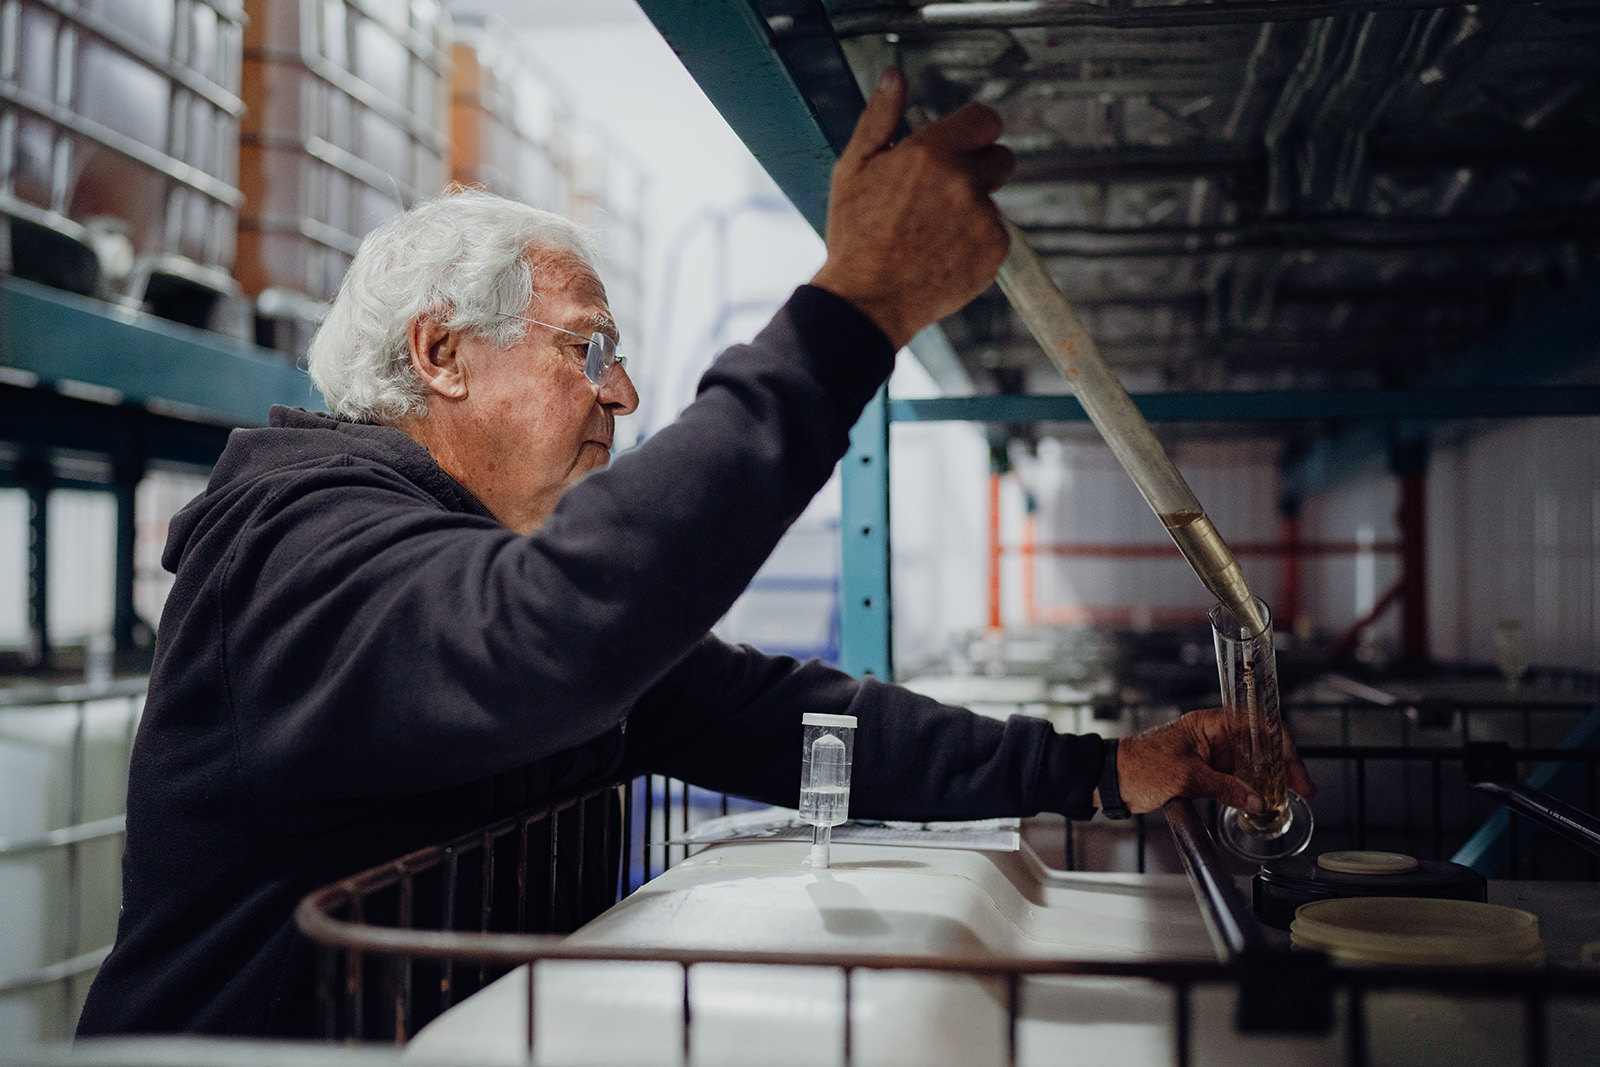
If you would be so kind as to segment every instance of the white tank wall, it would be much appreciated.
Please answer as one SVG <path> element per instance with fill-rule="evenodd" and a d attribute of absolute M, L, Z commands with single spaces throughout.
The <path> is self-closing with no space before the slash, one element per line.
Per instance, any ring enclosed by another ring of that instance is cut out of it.
<path fill-rule="evenodd" d="M 1493 628 L 1498 618 L 1522 619 L 1531 664 L 1592 669 L 1600 665 L 1600 444 L 1600 418 L 1510 421 L 1456 446 L 1434 450 L 1428 486 L 1430 638 L 1436 658 L 1487 663 L 1494 662 Z"/>
<path fill-rule="evenodd" d="M 1038 543 L 1162 546 L 1162 557 L 1133 559 L 1054 558 L 1041 553 L 1037 566 L 1037 602 L 1042 615 L 1074 621 L 1080 617 L 1134 625 L 1200 618 L 1212 602 L 1125 471 L 1101 441 L 1041 441 L 1036 468 L 1028 472 L 1039 496 Z M 1278 448 L 1266 441 L 1191 442 L 1174 449 L 1174 460 L 1226 540 L 1233 544 L 1277 539 Z M 1270 556 L 1240 559 L 1251 589 L 1270 603 L 1277 598 L 1277 564 Z"/>
<path fill-rule="evenodd" d="M 1430 652 L 1440 662 L 1494 663 L 1493 629 L 1498 619 L 1521 619 L 1532 665 L 1594 669 L 1600 665 L 1600 456 L 1600 418 L 1507 421 L 1460 442 L 1435 446 L 1430 460 L 1426 500 Z M 1377 541 L 1397 539 L 1398 480 L 1381 469 L 1356 482 L 1310 499 L 1303 513 L 1306 538 L 1352 539 L 1364 526 L 1374 531 Z M 1359 615 L 1357 563 L 1347 556 L 1307 562 L 1306 602 L 1323 632 L 1338 633 Z M 1398 610 L 1387 613 L 1376 630 L 1382 651 L 1392 654 L 1397 644 Z M 1378 596 L 1393 582 L 1400 568 L 1395 556 L 1377 557 L 1375 586 Z"/>
<path fill-rule="evenodd" d="M 892 644 L 895 672 L 901 679 L 947 657 L 971 635 L 987 625 L 988 495 L 989 451 L 981 425 L 957 422 L 925 423 L 890 423 L 890 491 Z M 903 350 L 889 384 L 890 394 L 899 400 L 940 396 L 940 390 L 920 363 Z"/>
<path fill-rule="evenodd" d="M 28 502 L 26 492 L 17 489 L 0 489 L 0 648 L 19 648 L 27 646 L 27 615 L 26 592 Z"/>
<path fill-rule="evenodd" d="M 50 492 L 47 519 L 50 540 L 48 573 L 51 641 L 58 646 L 81 645 L 89 637 L 111 631 L 115 561 L 115 505 L 110 493 L 60 489 Z M 205 477 L 195 474 L 154 469 L 142 480 L 136 494 L 136 554 L 135 603 L 138 614 L 154 627 L 173 578 L 160 568 L 160 558 L 171 516 L 205 487 Z M 28 499 L 24 490 L 0 489 L 0 649 L 24 649 L 28 645 L 27 588 Z"/>
<path fill-rule="evenodd" d="M 139 616 L 153 627 L 159 620 L 161 611 L 175 577 L 161 567 L 161 558 L 166 542 L 171 518 L 206 488 L 207 478 L 204 474 L 154 469 L 141 483 L 136 495 L 135 609 Z"/>
<path fill-rule="evenodd" d="M 978 428 L 960 423 L 907 424 L 891 426 L 892 641 L 896 674 L 902 677 L 948 656 L 964 636 L 980 631 L 987 624 L 988 494 L 989 461 L 987 444 Z"/>
<path fill-rule="evenodd" d="M 108 633 L 112 627 L 115 566 L 115 536 L 116 508 L 114 498 L 107 493 L 57 489 L 50 494 L 48 504 L 50 620 L 51 639 L 57 644 L 81 644 L 92 635 Z"/>
<path fill-rule="evenodd" d="M 1400 563 L 1397 553 L 1375 551 L 1304 558 L 1302 566 L 1302 607 L 1314 633 L 1331 640 L 1345 633 L 1356 620 L 1364 616 L 1399 577 Z M 1400 499 L 1398 480 L 1381 469 L 1370 476 L 1307 499 L 1301 512 L 1303 541 L 1390 544 L 1398 541 L 1397 512 Z M 1399 605 L 1386 611 L 1367 631 L 1358 650 L 1362 657 L 1385 662 L 1399 653 Z"/>
<path fill-rule="evenodd" d="M 110 494 L 70 490 L 53 490 L 48 497 L 47 529 L 50 540 L 48 570 L 51 641 L 58 644 L 82 644 L 87 636 L 108 632 L 111 627 L 115 532 L 115 506 Z M 28 498 L 23 490 L 0 490 L 0 648 L 22 649 L 28 646 L 27 592 Z"/>
<path fill-rule="evenodd" d="M 108 818 L 125 812 L 128 755 L 143 697 L 108 699 L 75 704 L 0 709 L 0 783 L 4 783 L 4 804 L 0 804 L 0 845 L 12 845 L 74 825 Z M 120 900 L 120 865 L 123 842 L 121 833 L 73 845 L 0 852 L 0 982 L 109 946 L 114 939 Z M 0 995 L 0 1048 L 14 1048 L 26 1042 L 56 1040 L 71 1034 L 93 970 L 73 978 Z"/>

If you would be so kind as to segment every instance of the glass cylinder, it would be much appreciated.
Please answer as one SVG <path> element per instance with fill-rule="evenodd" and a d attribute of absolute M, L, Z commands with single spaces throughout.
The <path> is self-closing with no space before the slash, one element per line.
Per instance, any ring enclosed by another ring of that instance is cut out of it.
<path fill-rule="evenodd" d="M 1259 598 L 1253 598 L 1257 618 L 1265 624 L 1257 630 L 1221 603 L 1210 610 L 1223 701 L 1234 759 L 1234 773 L 1261 796 L 1265 810 L 1256 815 L 1225 807 L 1219 815 L 1219 837 L 1226 848 L 1245 859 L 1264 860 L 1297 854 L 1309 843 L 1313 822 L 1308 803 L 1287 788 L 1279 692 L 1269 609 Z"/>

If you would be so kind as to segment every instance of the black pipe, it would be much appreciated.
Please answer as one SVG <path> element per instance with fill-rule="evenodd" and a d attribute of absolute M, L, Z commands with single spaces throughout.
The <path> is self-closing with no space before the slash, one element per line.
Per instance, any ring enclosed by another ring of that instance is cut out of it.
<path fill-rule="evenodd" d="M 1190 800 L 1178 797 L 1168 802 L 1164 810 L 1197 900 L 1214 941 L 1236 971 L 1238 980 L 1235 1019 L 1238 1030 L 1248 1033 L 1326 1033 L 1333 1023 L 1333 975 L 1328 957 L 1322 952 L 1292 952 L 1271 943 L 1264 929 L 1248 907 Z"/>
<path fill-rule="evenodd" d="M 1227 867 L 1195 809 L 1192 800 L 1176 798 L 1165 804 L 1165 814 L 1196 897 L 1214 942 L 1230 962 L 1236 962 L 1241 955 L 1268 949 L 1266 935 L 1227 872 Z"/>
<path fill-rule="evenodd" d="M 1473 783 L 1474 788 L 1495 798 L 1498 802 L 1552 830 L 1565 839 L 1593 854 L 1600 855 L 1600 819 L 1542 791 L 1518 784 L 1485 781 Z"/>

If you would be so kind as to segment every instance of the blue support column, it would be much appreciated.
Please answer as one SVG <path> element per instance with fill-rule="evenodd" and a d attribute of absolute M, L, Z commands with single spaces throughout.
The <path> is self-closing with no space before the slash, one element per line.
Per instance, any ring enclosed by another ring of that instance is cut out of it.
<path fill-rule="evenodd" d="M 869 674 L 885 681 L 893 680 L 889 505 L 889 427 L 887 387 L 883 387 L 867 407 L 851 433 L 851 446 L 841 464 L 841 592 L 840 597 L 841 667 L 857 677 Z"/>

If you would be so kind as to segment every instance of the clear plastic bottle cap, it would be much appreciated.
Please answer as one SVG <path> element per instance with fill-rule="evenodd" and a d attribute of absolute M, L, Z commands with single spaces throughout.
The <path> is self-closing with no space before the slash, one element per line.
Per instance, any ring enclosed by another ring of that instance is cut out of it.
<path fill-rule="evenodd" d="M 1337 873 L 1368 875 L 1399 874 L 1415 870 L 1420 866 L 1418 859 L 1405 854 L 1381 851 L 1350 850 L 1321 853 L 1317 859 L 1317 867 Z"/>
<path fill-rule="evenodd" d="M 817 726 L 855 729 L 857 725 L 857 717 L 852 715 L 817 713 L 803 713 L 802 720 L 802 726 Z"/>

